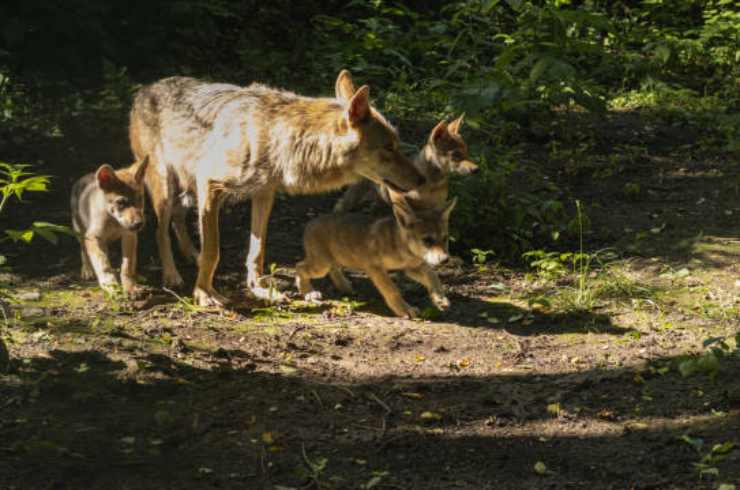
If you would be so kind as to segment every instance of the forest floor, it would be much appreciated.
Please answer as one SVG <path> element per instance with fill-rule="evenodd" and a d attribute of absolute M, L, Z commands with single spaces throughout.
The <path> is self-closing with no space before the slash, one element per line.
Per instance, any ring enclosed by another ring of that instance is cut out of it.
<path fill-rule="evenodd" d="M 728 173 L 728 159 L 690 130 L 632 113 L 611 113 L 597 122 L 581 122 L 596 139 L 593 147 L 566 164 L 534 142 L 522 165 L 561 185 L 564 200 L 581 199 L 592 223 L 586 236 L 586 252 L 611 249 L 609 263 L 592 263 L 579 294 L 574 274 L 552 279 L 492 262 L 479 266 L 453 260 L 439 271 L 453 305 L 433 320 L 394 319 L 366 277 L 352 275 L 358 294 L 345 299 L 321 281 L 327 301 L 317 306 L 294 299 L 288 305 L 268 307 L 243 299 L 245 245 L 248 231 L 248 203 L 227 209 L 223 219 L 222 259 L 216 286 L 237 300 L 237 307 L 222 312 L 194 309 L 185 290 L 179 298 L 155 288 L 159 280 L 152 221 L 142 233 L 140 272 L 152 290 L 150 298 L 132 303 L 106 298 L 94 283 L 80 281 L 77 243 L 68 238 L 56 246 L 35 244 L 11 259 L 12 271 L 2 275 L 3 286 L 13 294 L 13 311 L 2 333 L 13 359 L 10 371 L 0 375 L 0 489 L 198 489 L 203 488 L 592 489 L 717 489 L 721 483 L 740 484 L 740 359 L 734 338 L 740 325 L 740 181 Z M 53 193 L 13 209 L 13 224 L 38 219 L 68 223 L 67 197 L 72 180 L 101 161 L 128 162 L 125 133 L 101 140 L 89 125 L 38 142 L 31 135 L 0 135 L 7 160 L 43 161 L 45 171 L 57 176 Z M 335 196 L 279 198 L 271 220 L 267 254 L 281 289 L 293 291 L 293 266 L 301 257 L 300 234 L 307 217 L 330 210 Z M 422 289 L 398 278 L 409 302 L 425 308 L 429 303 Z M 179 262 L 189 284 L 194 280 L 195 267 Z M 725 349 L 704 340 L 727 337 Z M 706 354 L 712 346 L 725 354 Z"/>

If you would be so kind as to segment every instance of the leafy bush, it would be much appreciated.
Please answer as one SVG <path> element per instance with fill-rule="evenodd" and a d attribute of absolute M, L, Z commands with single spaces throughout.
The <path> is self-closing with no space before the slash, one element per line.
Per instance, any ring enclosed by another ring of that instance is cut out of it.
<path fill-rule="evenodd" d="M 21 201 L 25 192 L 44 192 L 48 191 L 49 177 L 44 175 L 38 175 L 28 171 L 29 165 L 11 164 L 0 162 L 0 193 L 2 197 L 0 201 L 0 216 L 11 198 Z M 6 241 L 30 243 L 35 236 L 39 236 L 54 244 L 58 242 L 58 234 L 66 234 L 74 236 L 74 234 L 68 227 L 44 222 L 34 222 L 27 228 L 19 230 L 9 229 L 4 230 L 5 238 L 0 238 L 0 243 Z M 0 255 L 0 265 L 4 265 L 7 260 L 4 255 Z"/>

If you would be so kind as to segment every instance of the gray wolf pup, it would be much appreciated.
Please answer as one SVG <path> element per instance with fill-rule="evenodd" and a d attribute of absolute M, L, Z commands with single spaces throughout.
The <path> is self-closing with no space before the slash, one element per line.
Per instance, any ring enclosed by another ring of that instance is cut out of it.
<path fill-rule="evenodd" d="M 340 267 L 359 269 L 365 272 L 379 291 L 390 309 L 398 316 L 414 317 L 418 315 L 418 309 L 406 303 L 387 271 L 401 270 L 410 278 L 425 286 L 434 304 L 441 309 L 449 308 L 449 301 L 445 295 L 441 282 L 431 267 L 444 262 L 448 257 L 448 228 L 449 216 L 456 203 L 456 199 L 446 203 L 442 208 L 422 210 L 414 209 L 402 194 L 389 189 L 394 215 L 376 219 L 363 214 L 336 213 L 319 217 L 311 221 L 306 227 L 303 238 L 305 257 L 296 267 L 296 285 L 307 300 L 318 300 L 322 296 L 312 288 L 311 279 L 323 277 L 328 273 L 335 286 L 342 292 L 351 293 L 352 287 Z"/>
<path fill-rule="evenodd" d="M 204 306 L 222 306 L 227 300 L 214 289 L 213 278 L 219 259 L 219 210 L 225 199 L 251 198 L 251 234 L 247 264 L 247 286 L 256 297 L 279 301 L 283 296 L 262 284 L 265 242 L 268 222 L 276 191 L 300 194 L 323 192 L 339 188 L 364 178 L 380 183 L 386 181 L 406 191 L 422 185 L 423 178 L 399 149 L 398 133 L 369 102 L 369 87 L 354 88 L 349 71 L 343 70 L 335 83 L 336 98 L 311 98 L 257 84 L 244 88 L 232 85 L 207 83 L 190 78 L 178 77 L 168 78 L 143 88 L 136 95 L 130 117 L 130 136 L 133 153 L 138 157 L 149 154 L 153 161 L 145 181 L 158 221 L 157 236 L 165 285 L 177 286 L 183 283 L 172 258 L 169 230 L 171 219 L 185 255 L 195 256 L 195 249 L 186 237 L 183 208 L 177 197 L 193 191 L 197 201 L 202 248 L 198 256 L 198 275 L 193 293 L 196 304 Z"/>
<path fill-rule="evenodd" d="M 442 207 L 448 198 L 449 174 L 465 175 L 477 172 L 478 166 L 469 160 L 467 146 L 459 132 L 464 115 L 451 122 L 440 121 L 430 133 L 426 143 L 414 158 L 413 162 L 418 171 L 425 177 L 425 183 L 405 196 L 414 207 L 423 208 Z M 391 204 L 386 187 L 364 180 L 349 187 L 333 209 L 340 212 L 356 211 L 364 201 L 377 201 L 379 197 L 386 203 Z"/>
<path fill-rule="evenodd" d="M 73 229 L 77 233 L 80 242 L 82 264 L 81 275 L 84 280 L 97 277 L 100 287 L 111 292 L 117 286 L 118 282 L 108 257 L 108 246 L 111 241 L 121 239 L 122 247 L 121 284 L 125 293 L 134 294 L 136 289 L 137 234 L 144 226 L 144 210 L 145 202 L 144 177 L 149 161 L 147 157 L 125 169 L 115 170 L 108 164 L 101 165 L 96 172 L 88 174 L 79 179 L 73 186 L 70 199 Z"/>

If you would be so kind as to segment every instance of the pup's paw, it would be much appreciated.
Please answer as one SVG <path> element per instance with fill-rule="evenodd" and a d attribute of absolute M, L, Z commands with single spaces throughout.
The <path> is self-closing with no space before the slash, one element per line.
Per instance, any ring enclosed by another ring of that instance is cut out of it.
<path fill-rule="evenodd" d="M 431 298 L 433 303 L 439 310 L 444 311 L 450 308 L 450 301 L 446 296 L 442 295 L 435 295 Z"/>
<path fill-rule="evenodd" d="M 304 295 L 304 300 L 308 302 L 315 303 L 320 303 L 322 299 L 322 293 L 319 291 L 312 291 Z"/>
<path fill-rule="evenodd" d="M 420 310 L 418 308 L 411 306 L 406 306 L 405 310 L 401 316 L 405 317 L 409 319 L 413 319 L 418 318 L 420 314 Z"/>
<path fill-rule="evenodd" d="M 286 296 L 282 293 L 275 287 L 269 287 L 255 286 L 250 289 L 251 294 L 256 298 L 264 301 L 270 304 L 279 304 L 284 302 L 287 300 Z"/>

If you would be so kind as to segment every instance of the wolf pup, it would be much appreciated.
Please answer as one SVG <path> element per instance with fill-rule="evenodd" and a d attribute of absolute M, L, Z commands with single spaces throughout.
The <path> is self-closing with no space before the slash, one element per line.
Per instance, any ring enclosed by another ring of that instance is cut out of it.
<path fill-rule="evenodd" d="M 321 216 L 311 221 L 306 227 L 303 238 L 305 259 L 296 265 L 296 286 L 308 301 L 321 299 L 321 294 L 313 289 L 310 279 L 323 277 L 328 273 L 336 288 L 347 294 L 352 292 L 351 284 L 341 270 L 342 267 L 359 269 L 365 272 L 380 292 L 389 308 L 398 316 L 414 317 L 418 316 L 418 309 L 407 304 L 387 271 L 401 270 L 410 278 L 422 284 L 427 290 L 433 303 L 440 309 L 448 309 L 449 303 L 439 279 L 431 267 L 444 262 L 448 257 L 448 228 L 449 216 L 456 203 L 456 198 L 437 209 L 417 210 L 411 206 L 404 195 L 389 189 L 394 215 L 377 219 L 361 214 L 340 213 Z"/>
<path fill-rule="evenodd" d="M 423 208 L 432 208 L 444 205 L 447 200 L 450 174 L 466 175 L 477 172 L 478 166 L 469 160 L 467 146 L 459 132 L 464 116 L 460 117 L 449 123 L 443 120 L 438 123 L 430 133 L 426 143 L 413 160 L 414 165 L 425 178 L 425 183 L 416 189 L 409 192 L 406 196 L 412 206 Z M 373 202 L 380 198 L 386 203 L 391 204 L 386 188 L 371 181 L 364 180 L 349 187 L 334 207 L 335 211 L 348 212 L 357 210 L 363 202 Z"/>
<path fill-rule="evenodd" d="M 247 286 L 256 297 L 276 301 L 283 297 L 262 283 L 265 244 L 268 221 L 277 191 L 299 194 L 326 192 L 366 178 L 378 183 L 386 181 L 404 190 L 411 190 L 422 184 L 423 178 L 399 149 L 398 133 L 369 102 L 369 87 L 354 88 L 349 71 L 343 70 L 335 83 L 336 98 L 311 98 L 257 84 L 245 88 L 233 85 L 208 83 L 185 77 L 167 78 L 141 89 L 135 97 L 130 117 L 130 136 L 133 153 L 139 158 L 149 154 L 153 164 L 146 177 L 146 184 L 158 221 L 157 237 L 165 285 L 178 286 L 183 282 L 173 261 L 169 232 L 171 220 L 175 220 L 175 230 L 179 239 L 185 236 L 184 215 L 177 195 L 190 192 L 195 193 L 198 208 L 201 248 L 198 258 L 198 274 L 193 294 L 196 304 L 203 306 L 223 306 L 227 300 L 214 289 L 213 280 L 219 257 L 219 209 L 226 199 L 251 199 L 251 236 L 247 261 Z"/>
<path fill-rule="evenodd" d="M 125 169 L 115 170 L 108 164 L 101 165 L 96 172 L 86 175 L 78 180 L 73 187 L 71 197 L 71 208 L 73 229 L 78 235 L 80 243 L 82 264 L 81 275 L 83 279 L 91 279 L 96 276 L 101 287 L 108 291 L 114 290 L 118 283 L 108 257 L 108 243 L 121 238 L 122 247 L 121 284 L 125 293 L 130 295 L 136 292 L 137 233 L 144 226 L 144 178 L 149 160 L 145 158 Z"/>

